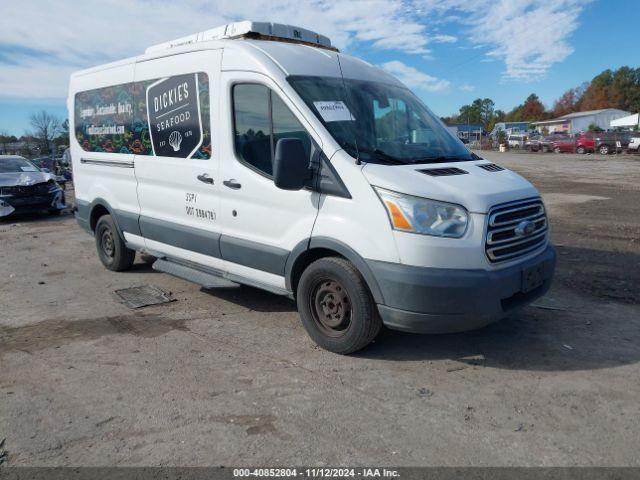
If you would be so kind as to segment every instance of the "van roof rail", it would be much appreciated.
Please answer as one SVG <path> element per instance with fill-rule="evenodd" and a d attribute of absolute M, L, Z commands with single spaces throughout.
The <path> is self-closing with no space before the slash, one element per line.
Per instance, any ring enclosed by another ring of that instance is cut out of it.
<path fill-rule="evenodd" d="M 329 38 L 309 30 L 295 26 L 277 23 L 245 21 L 239 21 L 183 37 L 151 46 L 146 49 L 144 53 L 153 53 L 181 46 L 207 41 L 226 39 L 246 38 L 296 43 L 338 51 L 331 43 Z"/>

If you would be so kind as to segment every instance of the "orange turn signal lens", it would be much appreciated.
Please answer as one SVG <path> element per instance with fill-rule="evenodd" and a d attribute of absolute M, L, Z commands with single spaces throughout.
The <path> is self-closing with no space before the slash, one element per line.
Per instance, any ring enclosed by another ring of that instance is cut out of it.
<path fill-rule="evenodd" d="M 391 201 L 387 200 L 386 199 L 385 203 L 387 207 L 390 214 L 393 226 L 397 229 L 412 231 L 413 229 L 410 223 L 397 205 Z"/>

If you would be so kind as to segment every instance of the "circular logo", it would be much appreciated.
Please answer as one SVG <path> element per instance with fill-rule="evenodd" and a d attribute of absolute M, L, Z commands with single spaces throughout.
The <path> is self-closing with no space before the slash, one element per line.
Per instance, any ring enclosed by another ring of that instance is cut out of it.
<path fill-rule="evenodd" d="M 516 226 L 515 230 L 515 234 L 520 237 L 529 235 L 533 233 L 535 229 L 535 222 L 528 220 L 526 220 L 521 222 Z"/>

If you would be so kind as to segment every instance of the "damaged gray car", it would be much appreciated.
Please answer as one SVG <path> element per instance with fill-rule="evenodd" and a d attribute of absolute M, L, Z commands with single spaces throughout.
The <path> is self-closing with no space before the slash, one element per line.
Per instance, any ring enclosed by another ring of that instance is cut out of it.
<path fill-rule="evenodd" d="M 59 214 L 66 207 L 64 191 L 56 181 L 53 175 L 39 169 L 25 158 L 18 156 L 10 156 L 0 155 L 0 219 L 4 218 L 15 213 L 23 213 L 39 211 L 47 211 L 52 214 Z"/>

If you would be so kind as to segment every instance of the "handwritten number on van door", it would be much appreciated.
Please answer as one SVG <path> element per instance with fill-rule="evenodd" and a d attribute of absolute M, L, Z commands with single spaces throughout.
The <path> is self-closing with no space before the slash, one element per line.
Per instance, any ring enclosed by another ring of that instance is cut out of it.
<path fill-rule="evenodd" d="M 194 217 L 210 221 L 216 221 L 216 212 L 213 210 L 203 209 L 196 206 L 198 195 L 197 193 L 185 192 L 185 212 L 187 216 Z"/>

